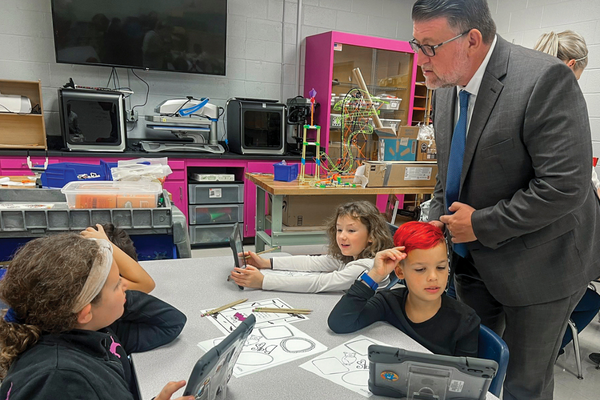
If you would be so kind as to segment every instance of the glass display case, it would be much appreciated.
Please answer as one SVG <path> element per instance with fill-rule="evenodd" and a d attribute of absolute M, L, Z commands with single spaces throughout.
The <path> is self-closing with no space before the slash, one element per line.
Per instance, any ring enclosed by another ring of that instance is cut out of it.
<path fill-rule="evenodd" d="M 322 160 L 324 165 L 342 172 L 351 171 L 352 167 L 347 162 L 355 164 L 363 159 L 377 159 L 377 143 L 379 136 L 374 128 L 373 113 L 377 114 L 383 126 L 397 131 L 400 126 L 413 124 L 413 105 L 417 68 L 415 55 L 408 42 L 331 31 L 306 38 L 306 48 L 304 94 L 306 98 L 313 87 L 317 93 L 315 100 L 319 105 L 315 111 L 315 125 L 321 126 L 321 146 L 328 155 L 329 160 Z M 364 79 L 369 97 L 359 87 L 357 73 Z"/>

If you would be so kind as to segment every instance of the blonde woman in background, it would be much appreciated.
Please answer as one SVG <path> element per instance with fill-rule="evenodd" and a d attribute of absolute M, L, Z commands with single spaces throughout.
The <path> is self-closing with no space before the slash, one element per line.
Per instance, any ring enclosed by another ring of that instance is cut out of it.
<path fill-rule="evenodd" d="M 549 54 L 558 58 L 566 64 L 573 72 L 578 81 L 588 64 L 588 49 L 584 38 L 576 32 L 570 30 L 566 30 L 558 33 L 550 32 L 542 35 L 537 42 L 534 49 Z M 600 198 L 600 182 L 594 168 L 592 171 L 592 179 L 598 195 Z"/>
<path fill-rule="evenodd" d="M 543 34 L 538 40 L 534 49 L 547 53 L 558 58 L 566 64 L 573 72 L 577 80 L 579 80 L 588 63 L 588 50 L 584 38 L 575 32 L 570 30 L 557 33 L 553 32 Z M 600 295 L 590 286 L 585 293 L 583 297 L 577 305 L 571 315 L 571 320 L 576 324 L 579 333 L 585 328 L 598 312 L 600 309 Z M 567 329 L 564 336 L 559 353 L 559 356 L 564 353 L 564 348 L 572 339 L 571 329 Z M 600 198 L 600 182 L 594 168 L 592 168 L 592 181 Z M 600 353 L 592 353 L 589 357 L 594 362 L 600 364 Z"/>

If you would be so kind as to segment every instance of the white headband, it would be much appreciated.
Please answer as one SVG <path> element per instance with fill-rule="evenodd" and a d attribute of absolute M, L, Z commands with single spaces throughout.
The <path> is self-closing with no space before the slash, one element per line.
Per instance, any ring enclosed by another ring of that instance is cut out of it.
<path fill-rule="evenodd" d="M 93 240 L 95 240 L 98 244 L 101 256 L 95 260 L 81 292 L 76 299 L 72 310 L 75 314 L 80 311 L 98 295 L 102 289 L 106 281 L 112 265 L 113 257 L 113 251 L 112 246 L 107 240 L 103 239 L 87 238 Z"/>

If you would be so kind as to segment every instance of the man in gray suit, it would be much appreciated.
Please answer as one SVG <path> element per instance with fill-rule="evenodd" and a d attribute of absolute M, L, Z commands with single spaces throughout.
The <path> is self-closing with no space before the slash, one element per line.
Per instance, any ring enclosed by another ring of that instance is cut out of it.
<path fill-rule="evenodd" d="M 588 283 L 600 275 L 600 205 L 591 185 L 591 136 L 586 105 L 573 73 L 558 59 L 507 42 L 498 36 L 486 0 L 419 0 L 412 8 L 414 47 L 428 87 L 435 90 L 433 106 L 439 169 L 434 198 L 429 216 L 431 223 L 445 227 L 453 242 L 452 260 L 458 297 L 477 311 L 483 323 L 502 335 L 510 349 L 510 360 L 504 388 L 504 399 L 553 399 L 553 367 L 569 315 L 583 294 Z"/>

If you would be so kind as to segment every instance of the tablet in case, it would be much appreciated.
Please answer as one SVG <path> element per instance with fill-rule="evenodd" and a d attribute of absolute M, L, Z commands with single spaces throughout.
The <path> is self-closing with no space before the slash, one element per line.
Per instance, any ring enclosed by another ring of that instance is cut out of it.
<path fill-rule="evenodd" d="M 255 315 L 251 314 L 232 332 L 222 341 L 202 356 L 197 362 L 193 369 L 184 392 L 183 396 L 194 396 L 199 400 L 205 400 L 226 399 L 226 387 L 233 373 L 233 369 L 245 342 L 254 327 L 255 321 Z"/>
<path fill-rule="evenodd" d="M 483 400 L 499 366 L 495 361 L 470 357 L 460 357 L 413 352 L 398 348 L 378 345 L 371 345 L 368 349 L 368 356 L 370 364 L 368 385 L 371 392 L 377 395 L 413 400 Z"/>
<path fill-rule="evenodd" d="M 234 226 L 231 234 L 229 240 L 230 246 L 233 252 L 234 266 L 237 268 L 246 268 L 246 257 L 240 257 L 243 261 L 243 265 L 241 265 L 240 260 L 239 253 L 244 253 L 243 244 L 243 239 L 240 227 L 240 225 L 237 221 Z M 238 286 L 240 290 L 244 290 L 244 286 Z"/>

